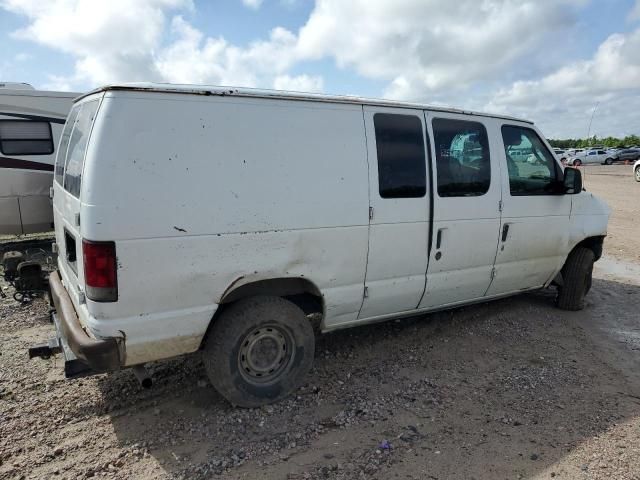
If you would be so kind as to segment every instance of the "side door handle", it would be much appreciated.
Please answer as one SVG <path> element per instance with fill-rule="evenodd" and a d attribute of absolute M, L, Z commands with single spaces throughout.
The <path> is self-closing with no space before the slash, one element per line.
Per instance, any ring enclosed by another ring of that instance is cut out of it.
<path fill-rule="evenodd" d="M 502 242 L 506 242 L 508 236 L 510 224 L 506 223 L 503 226 L 502 235 L 501 240 L 502 238 Z"/>
<path fill-rule="evenodd" d="M 442 244 L 442 240 L 443 234 L 446 229 L 447 228 L 441 228 L 443 229 L 439 229 L 437 233 L 436 244 L 436 249 L 440 249 Z"/>

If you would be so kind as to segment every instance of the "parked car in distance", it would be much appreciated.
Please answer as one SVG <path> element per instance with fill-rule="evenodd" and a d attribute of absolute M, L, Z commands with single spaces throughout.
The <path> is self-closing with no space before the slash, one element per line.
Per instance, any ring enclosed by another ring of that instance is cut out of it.
<path fill-rule="evenodd" d="M 640 182 L 640 160 L 637 160 L 634 165 L 633 169 L 635 180 L 638 182 Z"/>
<path fill-rule="evenodd" d="M 565 149 L 560 149 L 556 148 L 553 150 L 556 157 L 560 161 L 562 165 L 566 165 L 567 161 L 567 154 Z"/>
<path fill-rule="evenodd" d="M 75 100 L 56 159 L 53 196 L 58 268 L 50 277 L 55 322 L 67 365 L 102 372 L 134 367 L 140 379 L 143 364 L 199 351 L 211 384 L 234 405 L 254 407 L 282 399 L 300 386 L 314 361 L 315 335 L 307 314 L 317 313 L 322 332 L 486 301 L 558 285 L 557 307 L 579 311 L 590 286 L 593 264 L 601 256 L 610 210 L 604 202 L 582 188 L 581 171 L 562 167 L 534 123 L 522 119 L 382 100 L 194 85 L 122 84 L 99 88 Z"/>
<path fill-rule="evenodd" d="M 618 152 L 618 160 L 621 161 L 635 161 L 639 159 L 640 159 L 640 149 L 631 148 L 629 149 L 622 150 Z"/>
<path fill-rule="evenodd" d="M 567 149 L 565 153 L 568 155 L 573 156 L 584 151 L 584 149 Z"/>
<path fill-rule="evenodd" d="M 604 150 L 596 149 L 591 149 L 584 152 L 577 154 L 569 159 L 568 164 L 575 166 L 579 166 L 585 164 L 605 164 L 609 165 L 613 164 L 617 157 L 615 154 L 611 154 Z"/>

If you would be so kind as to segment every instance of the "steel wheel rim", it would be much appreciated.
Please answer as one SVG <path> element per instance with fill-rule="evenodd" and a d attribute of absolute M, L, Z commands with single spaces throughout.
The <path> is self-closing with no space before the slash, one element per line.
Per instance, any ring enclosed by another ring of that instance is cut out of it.
<path fill-rule="evenodd" d="M 238 354 L 238 367 L 244 379 L 251 383 L 263 385 L 273 383 L 288 369 L 294 350 L 294 339 L 288 330 L 279 325 L 272 324 L 258 327 L 253 329 L 242 339 Z"/>
<path fill-rule="evenodd" d="M 635 171 L 636 180 L 639 181 L 640 181 L 640 167 L 637 167 Z"/>

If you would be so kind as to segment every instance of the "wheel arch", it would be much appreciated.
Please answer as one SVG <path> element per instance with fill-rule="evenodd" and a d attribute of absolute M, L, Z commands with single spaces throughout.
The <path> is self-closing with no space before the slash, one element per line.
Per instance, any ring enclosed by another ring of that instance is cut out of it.
<path fill-rule="evenodd" d="M 257 296 L 275 296 L 285 298 L 299 307 L 305 314 L 320 313 L 324 320 L 325 312 L 325 306 L 324 297 L 317 285 L 307 278 L 299 277 L 285 277 L 254 280 L 242 283 L 243 277 L 240 277 L 229 285 L 218 302 L 218 307 L 209 324 L 201 342 L 201 349 L 205 342 L 212 326 L 228 306 L 242 299 Z"/>
<path fill-rule="evenodd" d="M 573 247 L 571 251 L 572 251 L 579 247 L 585 247 L 591 249 L 594 253 L 595 257 L 595 261 L 599 260 L 602 256 L 603 250 L 603 245 L 605 237 L 604 235 L 598 235 L 589 237 L 582 240 Z"/>
<path fill-rule="evenodd" d="M 565 271 L 565 267 L 570 257 L 572 252 L 581 247 L 585 247 L 593 251 L 594 255 L 594 262 L 601 258 L 603 251 L 603 245 L 605 237 L 604 235 L 598 235 L 594 236 L 588 237 L 574 245 L 567 255 L 565 261 L 560 269 L 549 283 L 562 286 L 564 282 L 563 277 L 563 272 Z"/>

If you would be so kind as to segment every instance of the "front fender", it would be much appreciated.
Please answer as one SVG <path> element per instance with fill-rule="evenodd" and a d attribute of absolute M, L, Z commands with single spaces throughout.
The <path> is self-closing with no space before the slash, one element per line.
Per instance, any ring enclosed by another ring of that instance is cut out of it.
<path fill-rule="evenodd" d="M 584 191 L 572 197 L 572 206 L 570 218 L 569 235 L 569 241 L 570 251 L 581 242 L 588 238 L 597 237 L 603 237 L 607 235 L 607 230 L 608 222 L 611 212 L 611 208 L 601 199 L 592 193 Z"/>

